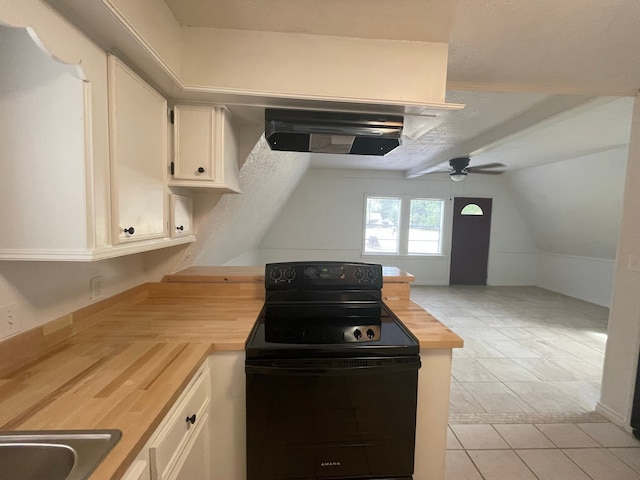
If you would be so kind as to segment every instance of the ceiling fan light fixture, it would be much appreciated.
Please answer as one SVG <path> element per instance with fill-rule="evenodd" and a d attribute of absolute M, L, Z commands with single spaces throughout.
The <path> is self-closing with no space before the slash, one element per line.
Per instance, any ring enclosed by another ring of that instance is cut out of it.
<path fill-rule="evenodd" d="M 457 182 L 463 181 L 466 178 L 467 174 L 466 172 L 453 172 L 449 174 L 452 181 Z"/>

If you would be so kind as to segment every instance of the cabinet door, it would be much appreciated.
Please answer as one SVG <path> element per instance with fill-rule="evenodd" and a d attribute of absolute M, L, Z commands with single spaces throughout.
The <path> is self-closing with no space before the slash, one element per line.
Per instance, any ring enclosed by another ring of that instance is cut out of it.
<path fill-rule="evenodd" d="M 214 163 L 214 133 L 216 117 L 214 113 L 214 108 L 202 106 L 181 106 L 175 105 L 174 112 L 175 135 L 174 140 L 174 178 L 178 180 L 184 180 L 204 182 L 216 182 L 216 175 Z"/>
<path fill-rule="evenodd" d="M 193 212 L 192 198 L 179 195 L 171 194 L 170 199 L 171 224 L 170 228 L 172 237 L 178 237 L 192 234 L 192 210 Z"/>
<path fill-rule="evenodd" d="M 166 100 L 114 56 L 110 55 L 108 65 L 109 79 L 109 115 L 112 187 L 113 231 L 113 243 L 166 237 L 166 202 L 167 114 Z"/>
<path fill-rule="evenodd" d="M 137 459 L 130 467 L 125 473 L 121 480 L 150 480 L 150 473 L 149 466 L 147 461 L 141 459 Z"/>
<path fill-rule="evenodd" d="M 237 140 L 230 119 L 230 114 L 226 108 L 222 107 L 183 105 L 175 105 L 174 110 L 173 160 L 172 177 L 170 183 L 173 186 L 210 188 L 219 191 L 240 193 L 239 182 Z"/>
<path fill-rule="evenodd" d="M 209 418 L 206 414 L 198 425 L 196 431 L 186 446 L 174 470 L 168 475 L 167 480 L 206 480 L 210 479 L 209 464 Z"/>

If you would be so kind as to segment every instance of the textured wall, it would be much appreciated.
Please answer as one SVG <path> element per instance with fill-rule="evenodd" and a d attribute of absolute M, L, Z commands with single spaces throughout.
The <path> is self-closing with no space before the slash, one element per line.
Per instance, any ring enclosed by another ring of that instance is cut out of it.
<path fill-rule="evenodd" d="M 200 219 L 196 235 L 198 240 L 188 248 L 178 269 L 184 268 L 190 265 L 225 265 L 255 249 L 294 188 L 309 166 L 309 153 L 272 152 L 262 136 L 240 171 L 240 184 L 242 193 L 238 195 L 227 194 L 218 199 L 197 198 Z M 202 209 L 208 210 L 203 216 Z"/>

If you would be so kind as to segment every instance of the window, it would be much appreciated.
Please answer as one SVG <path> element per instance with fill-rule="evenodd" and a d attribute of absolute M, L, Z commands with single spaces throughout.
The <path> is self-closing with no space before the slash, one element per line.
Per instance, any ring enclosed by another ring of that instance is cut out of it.
<path fill-rule="evenodd" d="M 410 211 L 408 241 L 408 254 L 441 254 L 442 213 L 443 201 L 438 199 L 414 199 L 410 199 Z"/>
<path fill-rule="evenodd" d="M 399 232 L 401 199 L 392 197 L 367 197 L 366 205 L 365 238 L 364 253 L 399 254 Z"/>
<path fill-rule="evenodd" d="M 394 197 L 376 196 L 366 196 L 363 254 L 420 255 L 437 255 L 442 253 L 442 232 L 444 203 L 442 199 L 422 198 L 403 196 Z"/>
<path fill-rule="evenodd" d="M 463 215 L 483 215 L 483 212 L 480 206 L 476 204 L 468 204 L 461 210 L 460 214 Z"/>

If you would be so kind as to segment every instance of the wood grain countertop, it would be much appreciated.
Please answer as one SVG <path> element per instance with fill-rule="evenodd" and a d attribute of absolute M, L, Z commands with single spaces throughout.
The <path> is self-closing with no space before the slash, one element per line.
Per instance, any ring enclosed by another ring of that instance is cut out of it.
<path fill-rule="evenodd" d="M 82 331 L 59 343 L 38 358 L 0 377 L 0 430 L 87 429 L 120 429 L 123 434 L 120 441 L 91 476 L 91 480 L 112 480 L 119 479 L 143 447 L 191 378 L 209 355 L 217 351 L 243 351 L 245 340 L 263 304 L 263 300 L 241 295 L 221 298 L 208 296 L 206 285 L 191 284 L 192 294 L 180 287 L 172 297 L 170 284 L 148 284 L 147 294 L 135 303 L 128 303 L 121 309 L 110 306 L 108 313 Z M 419 339 L 422 348 L 448 349 L 462 347 L 462 339 L 413 302 L 402 300 L 386 302 Z"/>

